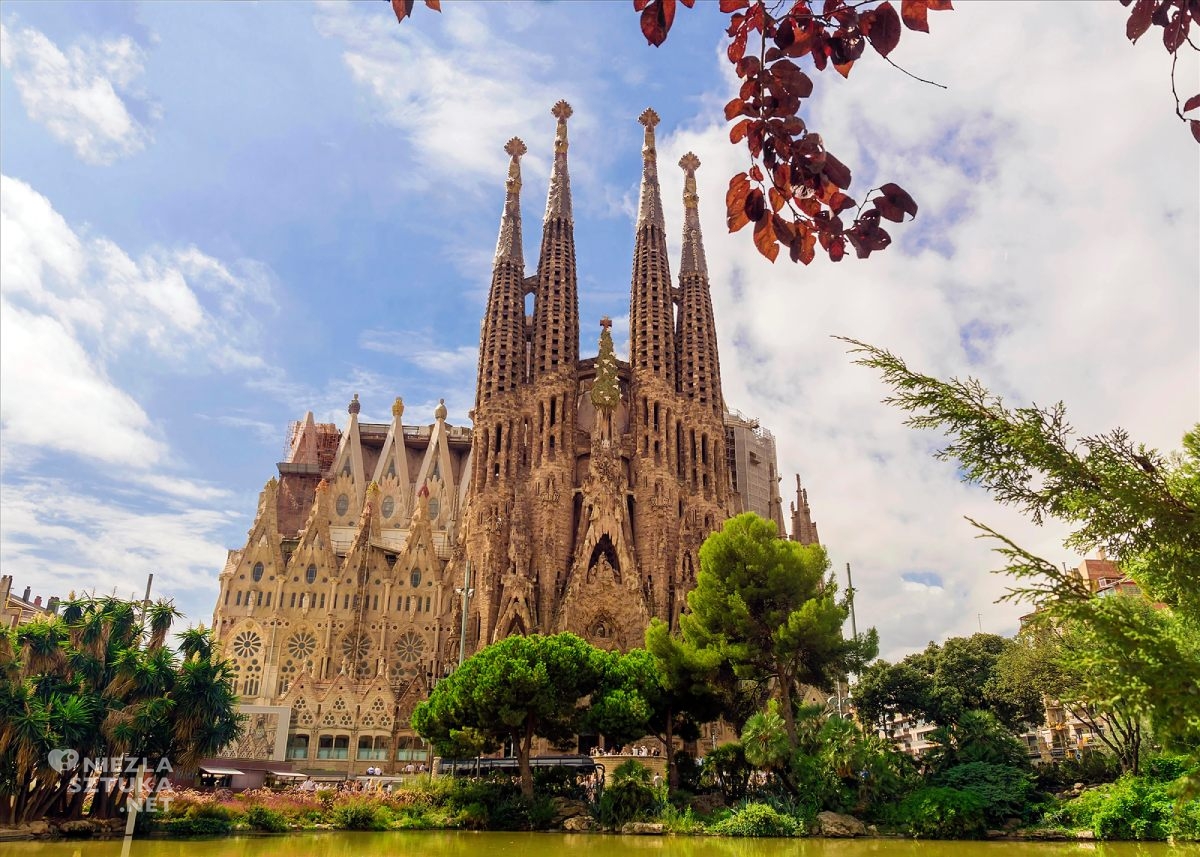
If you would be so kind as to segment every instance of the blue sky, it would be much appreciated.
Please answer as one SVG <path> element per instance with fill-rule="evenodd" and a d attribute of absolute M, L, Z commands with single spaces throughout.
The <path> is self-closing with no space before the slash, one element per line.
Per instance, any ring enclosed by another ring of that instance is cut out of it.
<path fill-rule="evenodd" d="M 351 393 L 360 393 L 366 419 L 383 419 L 395 394 L 407 400 L 406 420 L 429 421 L 440 396 L 460 424 L 472 403 L 476 342 L 504 187 L 506 139 L 523 136 L 525 257 L 535 258 L 553 134 L 549 106 L 564 96 L 575 106 L 570 132 L 584 355 L 593 352 L 599 316 L 611 315 L 623 351 L 641 139 L 636 117 L 647 105 L 657 109 L 663 165 L 692 148 L 703 160 L 699 181 L 728 405 L 760 418 L 777 436 L 783 473 L 801 472 L 835 567 L 854 563 L 861 625 L 877 624 L 892 655 L 974 627 L 1011 632 L 1020 609 L 992 604 L 1004 582 L 986 573 L 998 564 L 961 518 L 969 513 L 1066 562 L 1058 529 L 1034 529 L 957 481 L 953 466 L 929 459 L 937 439 L 906 430 L 870 374 L 850 365 L 833 333 L 885 344 L 931 373 L 976 375 L 1014 401 L 1065 401 L 1084 433 L 1122 425 L 1151 444 L 1170 448 L 1199 415 L 1197 149 L 1173 113 L 1166 58 L 1155 44 L 1128 46 L 1118 4 L 1082 3 L 1016 7 L 977 2 L 932 17 L 932 36 L 906 33 L 895 59 L 950 89 L 923 86 L 880 63 L 859 63 L 848 81 L 822 75 L 808 117 L 854 174 L 856 191 L 893 179 L 921 203 L 918 221 L 893 230 L 896 245 L 871 261 L 771 266 L 723 227 L 723 187 L 745 160 L 726 140 L 721 108 L 737 86 L 726 66 L 715 3 L 682 10 L 664 47 L 646 47 L 628 2 L 448 4 L 397 26 L 387 3 L 6 3 L 0 11 L 0 169 L 3 173 L 0 396 L 0 565 L 36 592 L 138 590 L 150 571 L 193 621 L 208 619 L 225 548 L 240 546 L 292 420 L 308 411 L 342 423 Z M 669 231 L 681 231 L 681 175 L 661 170 Z"/>

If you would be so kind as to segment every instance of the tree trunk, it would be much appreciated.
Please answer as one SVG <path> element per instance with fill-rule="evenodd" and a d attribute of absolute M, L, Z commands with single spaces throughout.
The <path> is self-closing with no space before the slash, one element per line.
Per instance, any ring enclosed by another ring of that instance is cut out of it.
<path fill-rule="evenodd" d="M 527 723 L 523 734 L 517 744 L 517 749 L 521 791 L 524 797 L 533 798 L 533 784 L 530 758 L 533 733 L 533 723 Z"/>
<path fill-rule="evenodd" d="M 680 779 L 676 759 L 676 752 L 673 740 L 673 712 L 669 712 L 666 720 L 664 742 L 664 751 L 668 775 L 668 792 L 673 795 L 678 789 Z"/>
<path fill-rule="evenodd" d="M 792 700 L 792 690 L 790 677 L 785 673 L 779 672 L 780 703 L 783 710 L 783 715 L 790 746 L 794 753 L 798 747 L 798 739 Z"/>

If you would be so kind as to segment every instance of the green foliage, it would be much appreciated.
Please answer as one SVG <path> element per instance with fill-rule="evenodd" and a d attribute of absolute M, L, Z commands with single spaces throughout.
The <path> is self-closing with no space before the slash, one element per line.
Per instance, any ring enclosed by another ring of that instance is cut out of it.
<path fill-rule="evenodd" d="M 691 807 L 680 809 L 668 804 L 663 809 L 659 816 L 658 821 L 663 824 L 664 831 L 671 834 L 680 835 L 699 835 L 704 833 L 706 829 L 704 823 L 696 817 Z"/>
<path fill-rule="evenodd" d="M 1075 621 L 1089 645 L 1076 651 L 1076 665 L 1091 679 L 1085 693 L 1095 702 L 1120 700 L 1130 718 L 1147 718 L 1163 744 L 1200 760 L 1200 650 L 1200 568 L 1200 424 L 1184 434 L 1182 452 L 1166 456 L 1135 442 L 1121 429 L 1076 440 L 1063 406 L 1010 408 L 974 379 L 943 381 L 911 371 L 900 358 L 884 350 L 847 339 L 861 364 L 878 370 L 896 393 L 886 401 L 909 412 L 908 425 L 945 432 L 951 440 L 938 457 L 957 461 L 966 481 L 984 486 L 999 502 L 1016 507 L 1038 524 L 1053 517 L 1073 528 L 1064 545 L 1081 555 L 1101 547 L 1153 602 L 1165 604 L 1167 609 L 1149 611 L 1134 597 L 1094 598 L 1080 576 L 1026 550 L 984 524 L 971 521 L 985 536 L 995 539 L 1007 563 L 1004 571 L 1019 583 L 1008 597 L 1033 600 L 1055 621 Z M 1192 794 L 1200 789 L 1200 781 L 1191 779 Z"/>
<path fill-rule="evenodd" d="M 702 786 L 718 789 L 727 804 L 743 800 L 747 795 L 753 770 L 747 761 L 742 746 L 738 743 L 730 743 L 716 748 L 708 752 L 704 758 L 701 777 Z"/>
<path fill-rule="evenodd" d="M 985 816 L 988 824 L 998 826 L 1008 819 L 1026 817 L 1032 810 L 1031 803 L 1034 793 L 1032 776 L 1026 770 L 984 762 L 971 762 L 948 769 L 932 779 L 935 784 L 958 790 L 969 791 L 976 795 L 983 801 Z"/>
<path fill-rule="evenodd" d="M 786 814 L 782 814 L 766 803 L 751 802 L 737 809 L 727 818 L 710 828 L 712 832 L 720 835 L 738 837 L 790 837 L 796 835 L 798 827 L 796 819 Z"/>
<path fill-rule="evenodd" d="M 616 784 L 629 781 L 648 785 L 651 781 L 651 773 L 647 767 L 633 759 L 628 759 L 614 769 L 611 776 L 612 782 Z"/>
<path fill-rule="evenodd" d="M 968 839 L 981 837 L 986 829 L 986 810 L 984 800 L 974 792 L 939 786 L 926 786 L 909 795 L 899 806 L 895 819 L 915 837 L 937 839 Z"/>
<path fill-rule="evenodd" d="M 1023 744 L 1000 724 L 991 713 L 980 711 L 965 713 L 954 725 L 934 729 L 928 740 L 935 745 L 928 750 L 923 757 L 927 767 L 936 774 L 957 766 L 977 762 L 1006 766 L 1019 769 L 1029 769 L 1028 755 Z"/>
<path fill-rule="evenodd" d="M 281 813 L 259 805 L 248 807 L 245 818 L 246 822 L 251 828 L 267 832 L 286 832 L 289 828 L 286 817 Z"/>
<path fill-rule="evenodd" d="M 618 780 L 614 771 L 614 781 L 602 791 L 597 812 L 599 821 L 606 826 L 616 828 L 630 821 L 647 820 L 657 815 L 663 809 L 662 790 L 654 788 L 648 781 L 648 771 L 645 779 L 631 770 L 627 770 L 625 776 Z M 629 762 L 620 766 L 617 770 L 626 769 Z M 642 766 L 632 763 L 643 771 Z"/>
<path fill-rule="evenodd" d="M 74 750 L 80 759 L 121 756 L 169 759 L 176 770 L 187 770 L 234 739 L 240 730 L 230 664 L 215 655 L 210 632 L 194 629 L 182 635 L 179 656 L 164 644 L 172 620 L 178 615 L 169 601 L 152 604 L 142 617 L 134 605 L 114 598 L 87 598 L 64 601 L 60 614 L 0 632 L 0 823 L 28 821 L 43 817 L 74 818 L 82 813 L 85 790 L 68 791 L 69 783 L 47 764 L 50 750 Z M 102 783 L 91 799 L 89 816 L 100 819 L 122 816 L 127 795 L 113 783 Z"/>
<path fill-rule="evenodd" d="M 166 819 L 158 823 L 158 828 L 174 837 L 186 838 L 193 837 L 213 837 L 226 836 L 231 833 L 233 826 L 232 821 L 225 819 L 204 817 L 196 818 L 185 818 L 178 818 Z"/>
<path fill-rule="evenodd" d="M 355 798 L 339 804 L 333 810 L 332 817 L 334 825 L 342 829 L 366 831 L 371 830 L 387 830 L 390 825 L 390 819 L 386 810 L 376 802 L 368 798 Z"/>
<path fill-rule="evenodd" d="M 442 752 L 455 742 L 455 731 L 472 730 L 485 741 L 499 742 L 511 735 L 515 738 L 523 795 L 533 797 L 533 782 L 529 759 L 533 738 L 541 737 L 555 743 L 574 738 L 588 713 L 582 701 L 600 702 L 617 656 L 595 648 L 570 633 L 551 636 L 534 635 L 509 637 L 476 653 L 447 678 L 439 682 L 428 699 L 416 707 L 411 721 L 415 729 Z"/>
<path fill-rule="evenodd" d="M 777 770 L 785 767 L 790 760 L 794 750 L 789 741 L 784 720 L 778 713 L 778 704 L 776 700 L 770 700 L 765 710 L 750 717 L 741 733 L 741 742 L 746 760 L 750 765 L 769 771 Z"/>
<path fill-rule="evenodd" d="M 1037 788 L 1047 791 L 1058 791 L 1071 786 L 1075 783 L 1082 783 L 1086 785 L 1096 785 L 1115 781 L 1121 774 L 1120 764 L 1114 756 L 1100 751 L 1085 752 L 1080 759 L 1069 757 L 1059 762 L 1039 765 L 1035 770 Z"/>
<path fill-rule="evenodd" d="M 908 656 L 895 665 L 879 660 L 864 669 L 855 691 L 859 713 L 867 720 L 888 727 L 894 714 L 920 717 L 928 722 L 946 726 L 956 723 L 968 711 L 979 710 L 988 711 L 1009 728 L 1016 729 L 1028 723 L 1041 722 L 1043 715 L 1043 700 L 1040 690 L 1023 682 L 1005 682 L 999 666 L 1015 642 L 993 634 L 976 634 L 966 638 L 951 638 L 941 645 L 930 643 L 924 651 Z"/>
<path fill-rule="evenodd" d="M 876 637 L 872 629 L 858 641 L 844 639 L 841 629 L 849 614 L 846 600 L 838 601 L 836 582 L 828 575 L 829 561 L 822 547 L 778 539 L 774 524 L 748 512 L 725 522 L 721 531 L 710 535 L 700 549 L 700 571 L 695 589 L 687 596 L 690 611 L 679 618 L 684 639 L 699 648 L 717 651 L 732 670 L 725 678 L 739 694 L 747 681 L 751 689 L 770 683 L 776 688 L 790 744 L 796 747 L 793 700 L 802 684 L 825 689 L 875 650 Z M 740 713 L 735 708 L 729 712 L 731 721 Z"/>

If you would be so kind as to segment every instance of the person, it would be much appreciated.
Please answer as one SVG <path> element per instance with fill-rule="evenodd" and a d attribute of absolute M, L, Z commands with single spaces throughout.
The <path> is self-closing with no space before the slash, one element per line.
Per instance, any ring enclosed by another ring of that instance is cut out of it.
<path fill-rule="evenodd" d="M 653 785 L 656 789 L 660 787 L 662 782 L 661 774 L 655 773 L 653 780 Z"/>

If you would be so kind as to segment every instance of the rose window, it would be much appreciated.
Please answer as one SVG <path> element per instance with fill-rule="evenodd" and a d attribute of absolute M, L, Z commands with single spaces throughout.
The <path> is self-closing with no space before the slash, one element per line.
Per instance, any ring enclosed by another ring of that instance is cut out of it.
<path fill-rule="evenodd" d="M 250 658 L 256 655 L 259 651 L 261 647 L 261 642 L 257 633 L 250 631 L 243 631 L 234 638 L 232 646 L 236 656 L 244 658 Z"/>
<path fill-rule="evenodd" d="M 413 663 L 419 660 L 424 652 L 425 642 L 423 638 L 413 631 L 409 630 L 399 637 L 395 644 L 395 653 L 400 660 L 406 663 Z"/>
<path fill-rule="evenodd" d="M 305 660 L 312 656 L 315 651 L 317 641 L 314 635 L 310 632 L 298 632 L 289 639 L 287 646 L 288 652 L 296 661 Z"/>

